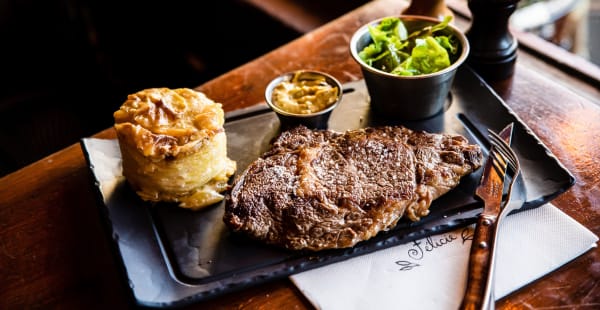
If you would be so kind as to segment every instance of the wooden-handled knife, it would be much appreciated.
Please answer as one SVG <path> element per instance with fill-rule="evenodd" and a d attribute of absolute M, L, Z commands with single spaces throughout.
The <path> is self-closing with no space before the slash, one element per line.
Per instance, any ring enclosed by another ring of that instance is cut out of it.
<path fill-rule="evenodd" d="M 507 163 L 494 157 L 495 148 L 491 147 L 486 161 L 481 179 L 475 193 L 484 203 L 483 211 L 478 217 L 474 234 L 469 258 L 468 277 L 466 291 L 459 309 L 469 309 L 473 310 L 486 309 L 494 309 L 495 298 L 493 292 L 494 258 L 494 253 L 499 216 L 502 209 L 502 201 L 504 186 L 504 178 L 506 171 Z M 513 122 L 500 132 L 499 136 L 510 146 L 513 130 Z"/>

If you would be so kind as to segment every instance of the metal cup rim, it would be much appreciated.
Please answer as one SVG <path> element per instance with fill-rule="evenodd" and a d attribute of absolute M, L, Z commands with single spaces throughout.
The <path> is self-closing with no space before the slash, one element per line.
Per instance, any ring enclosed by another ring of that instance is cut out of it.
<path fill-rule="evenodd" d="M 321 71 L 305 69 L 289 71 L 278 76 L 270 81 L 265 90 L 265 99 L 268 106 L 278 114 L 290 117 L 303 118 L 309 118 L 329 113 L 337 107 L 342 100 L 343 92 L 342 85 L 336 78 L 329 74 Z M 272 90 L 281 82 L 289 79 L 298 73 L 303 74 L 311 74 L 323 76 L 327 81 L 330 84 L 338 89 L 336 101 L 328 106 L 329 107 L 313 113 L 305 113 L 301 114 L 288 112 L 280 108 L 271 101 Z"/>
<path fill-rule="evenodd" d="M 351 55 L 356 62 L 360 65 L 362 69 L 367 70 L 374 73 L 383 75 L 391 78 L 404 79 L 421 79 L 441 75 L 451 71 L 455 70 L 466 61 L 470 51 L 470 47 L 466 34 L 452 24 L 448 24 L 447 27 L 458 37 L 461 44 L 461 54 L 451 65 L 439 71 L 431 73 L 411 76 L 401 76 L 383 71 L 370 66 L 359 57 L 357 47 L 358 42 L 364 35 L 369 33 L 368 28 L 372 25 L 378 25 L 384 18 L 393 17 L 399 17 L 403 22 L 408 21 L 424 21 L 434 23 L 438 23 L 441 21 L 436 18 L 426 16 L 412 15 L 391 15 L 376 19 L 364 24 L 357 29 L 352 36 L 350 42 L 350 49 Z"/>

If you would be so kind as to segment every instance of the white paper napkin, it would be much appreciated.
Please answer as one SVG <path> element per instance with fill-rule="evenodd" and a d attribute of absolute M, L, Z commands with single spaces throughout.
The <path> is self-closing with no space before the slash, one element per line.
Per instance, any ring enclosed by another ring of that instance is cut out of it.
<path fill-rule="evenodd" d="M 317 309 L 325 310 L 378 309 L 456 309 L 460 304 L 466 285 L 467 269 L 473 230 L 473 226 L 423 239 L 290 276 L 291 280 Z M 507 217 L 502 224 L 498 237 L 495 282 L 495 298 L 499 299 L 554 270 L 596 246 L 597 236 L 553 205 L 548 204 L 543 206 Z"/>

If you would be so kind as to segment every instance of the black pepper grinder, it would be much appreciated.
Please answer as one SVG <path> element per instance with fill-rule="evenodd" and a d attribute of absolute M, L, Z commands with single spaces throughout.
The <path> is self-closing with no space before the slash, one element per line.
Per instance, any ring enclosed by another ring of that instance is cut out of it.
<path fill-rule="evenodd" d="M 505 79 L 513 75 L 517 54 L 517 41 L 512 35 L 509 30 L 509 18 L 516 9 L 519 0 L 469 0 L 468 4 L 472 17 L 472 23 L 466 34 L 470 44 L 470 53 L 467 59 L 467 63 L 481 76 L 488 81 L 495 81 Z"/>

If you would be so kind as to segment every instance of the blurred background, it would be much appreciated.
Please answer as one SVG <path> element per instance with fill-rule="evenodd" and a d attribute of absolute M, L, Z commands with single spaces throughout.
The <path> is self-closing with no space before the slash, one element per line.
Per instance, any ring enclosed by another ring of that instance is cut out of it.
<path fill-rule="evenodd" d="M 124 102 L 128 94 L 150 87 L 192 88 L 257 57 L 369 1 L 365 0 L 241 0 L 152 2 L 135 0 L 111 1 L 67 0 L 42 1 L 26 0 L 0 0 L 0 66 L 4 81 L 0 90 L 0 177 L 113 125 L 112 113 Z M 600 0 L 523 0 L 512 21 L 517 28 L 534 33 L 599 65 Z M 251 36 L 266 32 L 269 36 Z"/>
<path fill-rule="evenodd" d="M 518 9 L 511 17 L 512 26 L 518 30 L 531 32 L 559 46 L 593 62 L 596 66 L 600 64 L 600 36 L 598 32 L 600 28 L 600 0 L 521 0 L 518 5 Z"/>

